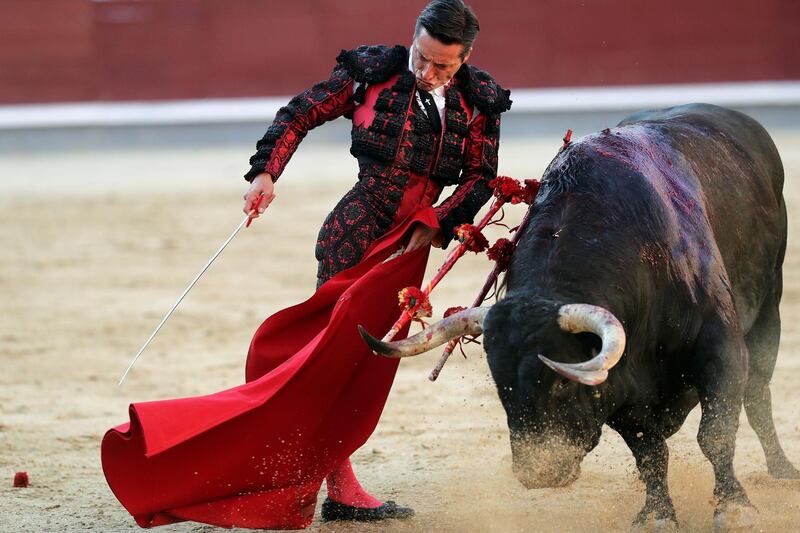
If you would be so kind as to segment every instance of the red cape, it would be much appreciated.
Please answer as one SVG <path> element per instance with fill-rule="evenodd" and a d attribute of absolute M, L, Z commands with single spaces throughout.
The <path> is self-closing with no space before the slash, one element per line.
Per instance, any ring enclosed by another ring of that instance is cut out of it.
<path fill-rule="evenodd" d="M 374 355 L 361 340 L 356 327 L 359 323 L 378 336 L 389 329 L 399 315 L 397 292 L 406 286 L 422 284 L 429 247 L 383 262 L 397 250 L 407 229 L 416 221 L 438 228 L 433 208 L 419 209 L 370 248 L 361 263 L 331 278 L 307 301 L 274 314 L 261 325 L 254 336 L 247 359 L 246 384 L 207 396 L 131 404 L 129 422 L 109 430 L 102 441 L 101 456 L 106 479 L 114 494 L 143 528 L 189 520 L 220 526 L 276 529 L 308 527 L 313 518 L 317 493 L 325 476 L 367 441 L 378 422 L 399 362 Z"/>

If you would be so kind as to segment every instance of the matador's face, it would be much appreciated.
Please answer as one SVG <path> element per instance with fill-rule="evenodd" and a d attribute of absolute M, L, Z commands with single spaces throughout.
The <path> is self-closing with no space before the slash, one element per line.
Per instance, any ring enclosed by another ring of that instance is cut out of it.
<path fill-rule="evenodd" d="M 424 26 L 414 38 L 411 53 L 413 71 L 416 78 L 416 83 L 419 88 L 426 91 L 431 91 L 448 83 L 470 55 L 471 49 L 462 58 L 463 44 L 445 44 L 428 34 Z"/>

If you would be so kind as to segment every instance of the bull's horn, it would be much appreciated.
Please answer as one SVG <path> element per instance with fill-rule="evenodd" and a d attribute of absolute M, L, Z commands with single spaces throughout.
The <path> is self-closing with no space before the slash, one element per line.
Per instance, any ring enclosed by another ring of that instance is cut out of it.
<path fill-rule="evenodd" d="M 360 324 L 358 328 L 361 336 L 375 353 L 394 358 L 400 358 L 414 356 L 434 348 L 447 342 L 452 339 L 467 335 L 477 335 L 483 333 L 483 322 L 489 308 L 483 307 L 477 307 L 464 310 L 449 316 L 428 327 L 416 335 L 400 341 L 387 342 L 381 341 L 373 337 Z"/>
<path fill-rule="evenodd" d="M 572 380 L 589 385 L 597 385 L 605 381 L 608 375 L 608 370 L 614 366 L 621 358 L 625 349 L 626 337 L 622 324 L 611 312 L 601 307 L 587 304 L 570 304 L 562 306 L 559 310 L 557 321 L 562 330 L 573 333 L 588 332 L 597 334 L 602 339 L 602 347 L 601 352 L 588 361 L 576 364 L 560 363 L 551 360 L 541 355 L 538 356 L 545 364 L 558 373 Z"/>

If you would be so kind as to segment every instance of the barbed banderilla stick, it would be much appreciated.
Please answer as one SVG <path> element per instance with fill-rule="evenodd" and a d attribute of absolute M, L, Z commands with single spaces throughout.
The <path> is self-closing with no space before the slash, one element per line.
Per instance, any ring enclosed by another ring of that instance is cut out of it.
<path fill-rule="evenodd" d="M 249 212 L 225 241 L 190 283 L 181 294 L 175 303 L 166 314 L 158 325 L 133 358 L 118 383 L 120 387 L 130 371 L 138 359 L 166 322 L 184 298 L 215 260 L 243 227 L 249 227 L 254 218 L 255 214 L 263 199 L 263 191 L 259 196 L 254 208 Z"/>
<path fill-rule="evenodd" d="M 424 288 L 423 293 L 428 296 L 445 275 L 451 270 L 454 265 L 464 254 L 467 251 L 468 241 L 466 242 L 461 242 L 447 257 L 444 262 L 435 275 Z M 382 340 L 384 342 L 392 341 L 402 328 L 408 324 L 413 318 L 415 312 L 409 309 L 405 309 L 393 326 L 385 335 Z M 505 203 L 503 199 L 496 197 L 493 203 L 486 214 L 476 226 L 477 230 L 482 230 L 489 222 L 496 213 Z"/>
<path fill-rule="evenodd" d="M 484 301 L 489 290 L 494 285 L 503 269 L 498 262 L 487 278 L 481 290 L 471 306 L 472 308 L 480 306 Z M 438 377 L 448 359 L 460 341 L 460 337 L 449 341 L 438 363 L 432 370 L 428 377 L 429 381 L 435 381 Z M 533 211 L 533 205 L 531 205 L 526 214 L 514 233 L 511 242 L 515 247 L 523 231 L 527 225 Z"/>

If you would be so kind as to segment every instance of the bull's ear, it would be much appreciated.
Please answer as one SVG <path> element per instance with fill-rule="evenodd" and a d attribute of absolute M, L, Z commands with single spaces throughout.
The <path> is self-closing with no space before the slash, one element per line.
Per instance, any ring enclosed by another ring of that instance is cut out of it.
<path fill-rule="evenodd" d="M 586 385 L 595 386 L 604 382 L 608 376 L 608 371 L 603 369 L 591 370 L 578 368 L 580 364 L 559 363 L 551 360 L 539 353 L 538 358 L 555 372 L 569 379 Z"/>

